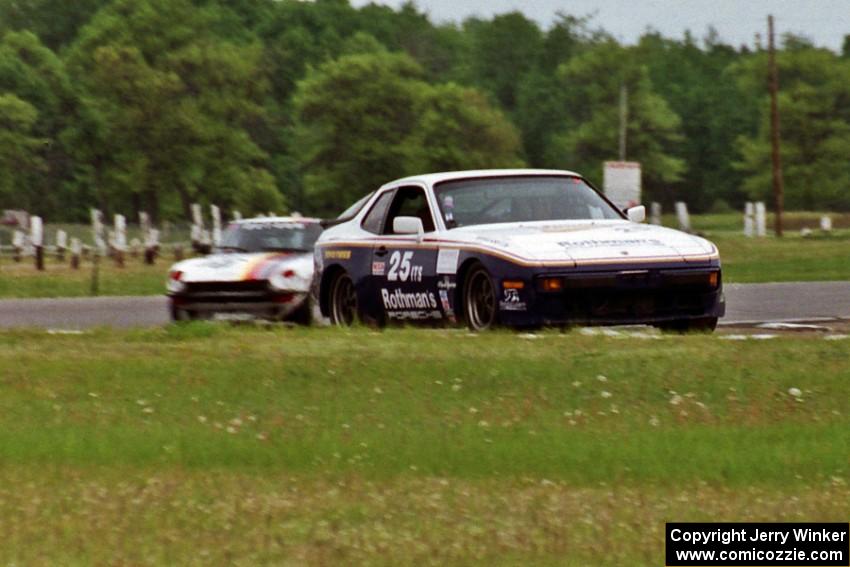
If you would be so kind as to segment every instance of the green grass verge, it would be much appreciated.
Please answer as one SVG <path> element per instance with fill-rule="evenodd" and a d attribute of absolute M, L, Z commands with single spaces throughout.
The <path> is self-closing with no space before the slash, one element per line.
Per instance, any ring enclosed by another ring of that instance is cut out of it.
<path fill-rule="evenodd" d="M 203 324 L 131 332 L 97 331 L 81 335 L 51 335 L 36 331 L 0 332 L 0 527 L 8 535 L 0 551 L 0 562 L 28 564 L 262 564 L 630 564 L 661 565 L 664 520 L 845 520 L 850 512 L 850 406 L 845 392 L 850 341 L 784 337 L 768 341 L 727 341 L 715 336 L 666 336 L 628 339 L 547 332 L 532 338 L 526 335 L 433 330 L 239 329 Z"/>

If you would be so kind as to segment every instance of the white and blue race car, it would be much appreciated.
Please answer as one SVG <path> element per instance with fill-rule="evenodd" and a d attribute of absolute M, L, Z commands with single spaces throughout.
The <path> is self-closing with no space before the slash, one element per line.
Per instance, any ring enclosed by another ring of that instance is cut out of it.
<path fill-rule="evenodd" d="M 435 321 L 462 322 L 475 331 L 498 325 L 518 327 L 582 324 L 651 324 L 674 330 L 713 330 L 725 311 L 719 255 L 716 246 L 703 238 L 663 227 L 641 224 L 646 214 L 642 205 L 621 212 L 582 177 L 570 171 L 521 169 L 450 172 L 409 177 L 388 183 L 350 208 L 321 235 L 315 249 L 316 278 L 313 289 L 323 313 L 336 325 L 349 325 L 358 319 L 381 325 L 390 321 Z"/>
<path fill-rule="evenodd" d="M 170 268 L 167 285 L 171 316 L 175 320 L 206 318 L 237 320 L 258 318 L 309 323 L 312 316 L 309 298 L 314 266 L 313 251 L 315 243 L 322 231 L 319 219 L 295 217 L 264 217 L 233 222 L 226 227 L 219 245 L 207 256 L 181 261 Z"/>

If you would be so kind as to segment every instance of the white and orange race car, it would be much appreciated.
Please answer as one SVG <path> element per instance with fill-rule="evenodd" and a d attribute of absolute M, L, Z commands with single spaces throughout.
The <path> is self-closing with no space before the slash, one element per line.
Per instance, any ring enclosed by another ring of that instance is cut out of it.
<path fill-rule="evenodd" d="M 229 320 L 261 319 L 284 320 L 309 323 L 311 319 L 309 292 L 314 270 L 313 251 L 315 243 L 322 231 L 319 219 L 294 216 L 246 219 L 229 224 L 223 233 L 220 244 L 207 256 L 182 261 L 171 267 L 166 285 L 172 320 L 210 319 Z"/>

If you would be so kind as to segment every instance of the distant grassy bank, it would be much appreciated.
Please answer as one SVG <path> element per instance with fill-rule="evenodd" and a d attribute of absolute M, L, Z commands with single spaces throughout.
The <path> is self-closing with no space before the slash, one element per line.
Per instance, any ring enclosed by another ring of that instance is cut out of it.
<path fill-rule="evenodd" d="M 665 520 L 844 520 L 850 512 L 850 406 L 845 392 L 850 341 L 786 337 L 769 341 L 728 341 L 716 336 L 611 338 L 551 332 L 532 337 L 513 333 L 468 334 L 462 331 L 294 329 L 243 329 L 197 324 L 157 330 L 60 335 L 37 332 L 0 332 L 0 529 L 9 534 L 0 550 L 0 562 L 83 564 L 100 563 L 167 564 L 271 563 L 470 564 L 660 564 Z"/>

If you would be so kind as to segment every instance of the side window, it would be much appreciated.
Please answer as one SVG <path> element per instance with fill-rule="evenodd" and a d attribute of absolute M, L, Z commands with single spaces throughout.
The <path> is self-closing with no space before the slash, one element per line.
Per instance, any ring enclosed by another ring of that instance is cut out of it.
<path fill-rule="evenodd" d="M 395 191 L 389 190 L 380 195 L 362 221 L 361 226 L 363 229 L 374 234 L 381 234 L 383 230 L 383 222 Z"/>
<path fill-rule="evenodd" d="M 393 220 L 399 216 L 408 216 L 417 217 L 422 220 L 424 232 L 433 232 L 435 229 L 431 211 L 424 190 L 419 187 L 402 187 L 397 190 L 395 198 L 390 206 L 383 234 L 394 234 L 393 229 Z"/>

